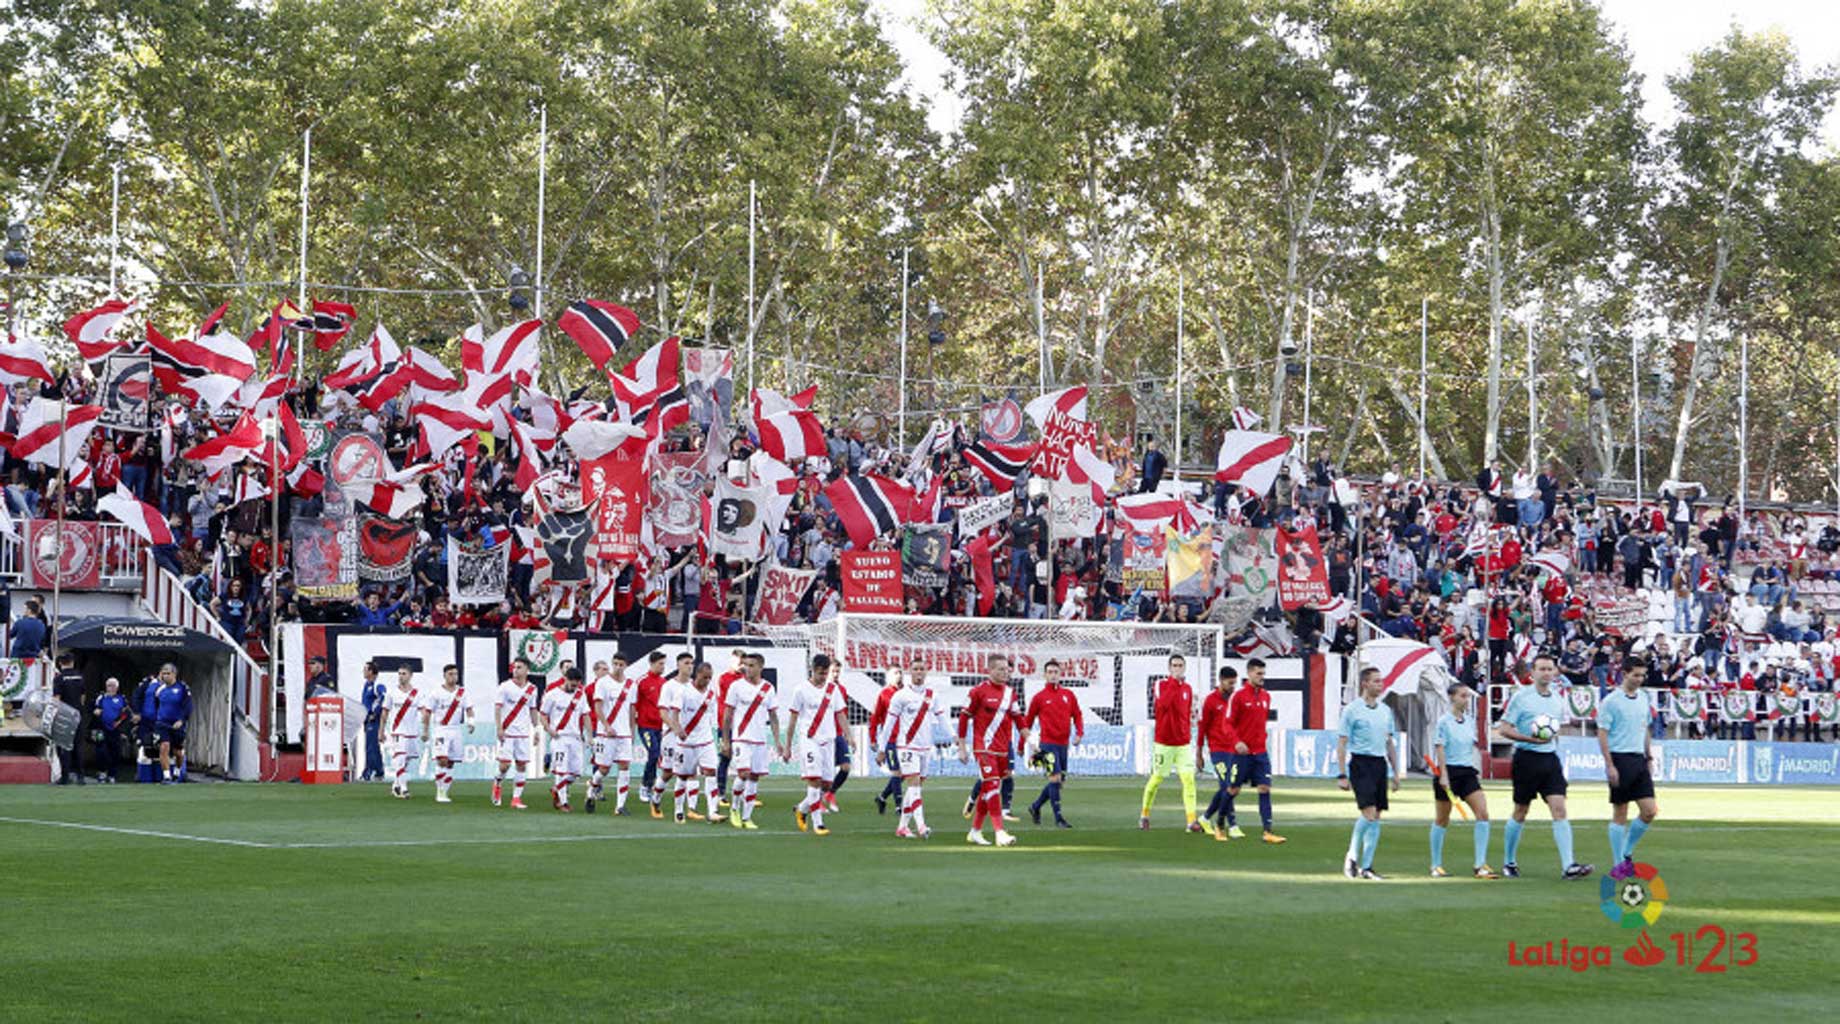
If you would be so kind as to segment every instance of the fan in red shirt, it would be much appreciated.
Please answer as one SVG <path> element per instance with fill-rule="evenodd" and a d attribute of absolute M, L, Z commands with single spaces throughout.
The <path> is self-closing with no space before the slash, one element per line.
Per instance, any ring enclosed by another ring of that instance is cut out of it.
<path fill-rule="evenodd" d="M 1016 697 L 1010 685 L 1010 666 L 1006 656 L 992 654 L 987 660 L 989 679 L 970 689 L 958 726 L 958 751 L 961 762 L 969 762 L 971 752 L 976 754 L 980 784 L 979 793 L 974 800 L 975 816 L 966 841 L 976 845 L 991 845 L 982 832 L 985 819 L 992 821 L 997 846 L 1012 846 L 1016 839 L 1005 829 L 1001 799 L 1002 782 L 1010 774 L 1009 759 L 1013 742 L 1021 733 L 1022 717 L 1016 707 Z"/>
<path fill-rule="evenodd" d="M 661 651 L 653 651 L 648 657 L 648 670 L 636 683 L 634 705 L 635 727 L 645 749 L 647 758 L 642 777 L 641 799 L 650 805 L 652 818 L 663 818 L 655 785 L 660 760 L 663 720 L 659 705 L 659 697 L 665 681 L 662 672 L 665 657 Z M 680 669 L 694 662 L 694 658 L 687 654 L 679 656 Z"/>
<path fill-rule="evenodd" d="M 1237 682 L 1237 671 L 1229 666 L 1219 669 L 1217 685 L 1204 700 L 1197 730 L 1206 748 L 1208 762 L 1217 778 L 1217 789 L 1203 815 L 1204 828 L 1219 841 L 1228 841 L 1227 819 L 1234 752 L 1239 743 L 1229 713 L 1230 697 Z M 1197 771 L 1204 766 L 1197 751 Z"/>
<path fill-rule="evenodd" d="M 1270 695 L 1263 685 L 1266 667 L 1262 659 L 1248 659 L 1245 682 L 1229 697 L 1227 712 L 1235 740 L 1233 764 L 1224 808 L 1228 823 L 1228 837 L 1243 838 L 1244 834 L 1238 827 L 1233 802 L 1243 785 L 1252 784 L 1258 790 L 1263 842 L 1279 845 L 1287 840 L 1272 830 L 1271 769 L 1267 746 L 1267 731 L 1270 714 Z"/>
<path fill-rule="evenodd" d="M 889 800 L 893 800 L 898 810 L 903 806 L 902 776 L 898 765 L 895 738 L 889 727 L 888 715 L 891 702 L 900 689 L 902 676 L 913 667 L 911 660 L 900 670 L 892 670 L 886 674 L 887 683 L 879 693 L 869 721 L 869 736 L 871 748 L 886 765 L 890 776 L 883 789 L 874 800 L 878 814 L 885 814 Z"/>
<path fill-rule="evenodd" d="M 1195 768 L 1191 745 L 1194 731 L 1194 704 L 1192 687 L 1184 678 L 1186 662 L 1181 654 L 1172 654 L 1168 660 L 1169 675 L 1156 684 L 1153 708 L 1155 724 L 1153 769 L 1144 790 L 1139 829 L 1148 829 L 1151 810 L 1163 780 L 1172 769 L 1180 778 L 1188 832 L 1203 832 L 1196 815 Z"/>
<path fill-rule="evenodd" d="M 1030 700 L 1023 726 L 1025 733 L 1040 726 L 1036 738 L 1038 755 L 1047 774 L 1047 783 L 1029 808 L 1033 823 L 1040 825 L 1042 804 L 1051 802 L 1056 828 L 1072 828 L 1062 815 L 1061 790 L 1068 763 L 1069 746 L 1082 741 L 1084 728 L 1082 712 L 1077 696 L 1061 684 L 1064 668 L 1055 660 L 1051 659 L 1043 665 L 1044 687 Z"/>

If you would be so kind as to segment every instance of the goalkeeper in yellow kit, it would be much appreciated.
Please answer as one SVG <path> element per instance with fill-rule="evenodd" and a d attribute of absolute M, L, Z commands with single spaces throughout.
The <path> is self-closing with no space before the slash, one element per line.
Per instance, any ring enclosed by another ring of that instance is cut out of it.
<path fill-rule="evenodd" d="M 1182 796 L 1188 832 L 1203 832 L 1196 813 L 1196 769 L 1193 755 L 1194 701 L 1192 688 L 1185 678 L 1185 658 L 1174 653 L 1168 660 L 1169 674 L 1156 684 L 1154 703 L 1154 759 L 1152 771 L 1144 790 L 1139 829 L 1150 828 L 1150 816 L 1157 793 L 1164 779 L 1172 769 L 1177 772 L 1182 788 Z"/>

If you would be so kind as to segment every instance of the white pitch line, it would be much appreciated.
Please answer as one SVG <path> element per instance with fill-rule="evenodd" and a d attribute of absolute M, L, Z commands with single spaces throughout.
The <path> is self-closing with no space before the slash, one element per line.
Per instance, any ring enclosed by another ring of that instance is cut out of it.
<path fill-rule="evenodd" d="M 414 840 L 357 840 L 346 842 L 284 842 L 266 845 L 281 849 L 340 849 L 443 846 L 470 844 L 506 844 L 643 840 L 664 840 L 673 841 L 720 838 L 726 833 L 713 831 L 705 833 L 651 833 L 568 835 L 556 836 L 525 836 Z M 783 837 L 799 835 L 795 832 L 757 830 L 754 835 Z"/>
<path fill-rule="evenodd" d="M 228 838 L 193 835 L 189 834 L 61 821 L 0 816 L 0 822 L 44 826 L 109 833 L 252 848 L 273 848 L 273 844 Z"/>

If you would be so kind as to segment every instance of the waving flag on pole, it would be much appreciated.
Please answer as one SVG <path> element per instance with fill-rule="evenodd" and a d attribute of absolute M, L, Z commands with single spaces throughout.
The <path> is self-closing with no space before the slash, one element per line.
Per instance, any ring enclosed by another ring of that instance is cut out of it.
<path fill-rule="evenodd" d="M 750 392 L 750 407 L 754 420 L 757 424 L 766 417 L 786 412 L 801 411 L 810 411 L 817 395 L 817 384 L 789 397 L 771 388 L 757 387 Z"/>
<path fill-rule="evenodd" d="M 620 350 L 641 328 L 639 317 L 630 309 L 593 299 L 582 299 L 570 304 L 558 321 L 558 327 L 575 342 L 596 367 L 604 371 Z"/>
<path fill-rule="evenodd" d="M 148 344 L 156 354 L 164 353 L 176 364 L 199 372 L 231 377 L 239 384 L 255 373 L 257 360 L 253 350 L 243 341 L 230 334 L 202 334 L 195 340 L 165 338 L 148 323 L 147 336 Z"/>
<path fill-rule="evenodd" d="M 0 383 L 17 384 L 29 379 L 38 379 L 48 384 L 55 383 L 56 379 L 50 368 L 42 345 L 34 340 L 19 341 L 9 335 L 6 344 L 0 346 Z"/>
<path fill-rule="evenodd" d="M 797 465 L 807 458 L 826 455 L 827 448 L 822 425 L 815 414 L 797 410 L 768 416 L 757 424 L 759 432 L 761 448 L 778 460 L 789 465 Z"/>
<path fill-rule="evenodd" d="M 1038 446 L 1033 444 L 1023 445 L 1004 445 L 979 439 L 962 449 L 965 460 L 984 475 L 998 493 L 1009 493 L 1013 488 L 1016 480 L 1035 458 Z"/>
<path fill-rule="evenodd" d="M 15 458 L 38 464 L 69 469 L 77 463 L 102 412 L 101 407 L 93 405 L 76 405 L 64 410 L 61 402 L 36 396 L 27 408 L 21 419 L 19 432 L 10 449 L 10 454 Z"/>
<path fill-rule="evenodd" d="M 540 319 L 529 319 L 504 327 L 483 342 L 481 350 L 482 370 L 487 373 L 508 375 L 518 386 L 528 386 L 536 377 L 539 361 L 538 333 L 543 325 Z"/>
<path fill-rule="evenodd" d="M 886 477 L 872 474 L 842 476 L 824 489 L 856 548 L 866 549 L 877 537 L 896 530 L 912 517 L 915 495 L 912 489 Z"/>
<path fill-rule="evenodd" d="M 116 491 L 112 494 L 99 497 L 96 502 L 97 510 L 121 522 L 137 535 L 150 544 L 159 545 L 174 544 L 174 538 L 168 523 L 154 507 L 138 500 L 124 487 L 118 484 Z"/>
<path fill-rule="evenodd" d="M 680 341 L 674 336 L 654 346 L 628 364 L 620 373 L 609 375 L 614 395 L 630 416 L 643 420 L 643 414 L 658 398 L 679 385 Z"/>
<path fill-rule="evenodd" d="M 1269 493 L 1293 441 L 1282 435 L 1243 430 L 1230 430 L 1225 432 L 1217 459 L 1216 481 L 1235 484 L 1254 494 L 1262 496 Z"/>
<path fill-rule="evenodd" d="M 231 430 L 205 441 L 182 453 L 182 458 L 200 462 L 212 476 L 234 464 L 261 448 L 263 439 L 259 425 L 246 411 L 238 420 Z"/>
<path fill-rule="evenodd" d="M 1262 416 L 1247 406 L 1235 406 L 1231 412 L 1231 419 L 1236 429 L 1244 431 L 1254 430 L 1262 421 Z"/>
<path fill-rule="evenodd" d="M 284 300 L 275 306 L 271 312 L 256 328 L 247 342 L 250 351 L 265 350 L 269 356 L 271 373 L 284 375 L 290 373 L 294 363 L 296 354 L 290 329 L 298 325 L 302 318 L 300 311 L 290 301 Z"/>
<path fill-rule="evenodd" d="M 1142 533 L 1155 533 L 1171 523 L 1184 534 L 1194 532 L 1197 522 L 1185 498 L 1152 492 L 1119 496 L 1115 503 L 1116 510 L 1130 523 L 1133 530 Z"/>
<path fill-rule="evenodd" d="M 98 362 L 126 343 L 113 340 L 113 336 L 123 318 L 140 308 L 138 303 L 113 298 L 97 307 L 74 316 L 63 325 L 63 329 L 76 346 L 81 357 L 87 362 Z"/>
<path fill-rule="evenodd" d="M 1093 502 L 1102 509 L 1105 504 L 1107 492 L 1116 484 L 1116 470 L 1110 463 L 1097 455 L 1086 444 L 1077 444 L 1072 451 L 1072 456 L 1066 464 L 1065 480 L 1073 484 L 1090 484 Z"/>
<path fill-rule="evenodd" d="M 1059 411 L 1076 420 L 1087 420 L 1088 387 L 1082 385 L 1044 394 L 1028 402 L 1024 407 L 1025 414 L 1040 428 L 1054 412 Z"/>
<path fill-rule="evenodd" d="M 347 335 L 356 319 L 356 308 L 349 304 L 330 301 L 314 300 L 311 305 L 311 328 L 316 349 L 322 352 L 330 351 Z"/>
<path fill-rule="evenodd" d="M 1534 566 L 1554 575 L 1562 577 L 1568 574 L 1571 569 L 1571 560 L 1568 555 L 1557 549 L 1542 550 L 1527 560 Z"/>
<path fill-rule="evenodd" d="M 412 346 L 403 351 L 402 368 L 410 384 L 428 391 L 446 393 L 462 390 L 461 380 L 440 362 L 438 358 L 420 348 Z"/>

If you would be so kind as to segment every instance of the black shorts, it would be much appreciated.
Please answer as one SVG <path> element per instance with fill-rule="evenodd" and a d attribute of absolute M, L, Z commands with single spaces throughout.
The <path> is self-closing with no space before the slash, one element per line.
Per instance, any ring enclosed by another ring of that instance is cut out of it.
<path fill-rule="evenodd" d="M 1523 750 L 1517 749 L 1511 758 L 1512 800 L 1517 806 L 1531 804 L 1535 797 L 1543 798 L 1566 795 L 1567 785 L 1561 762 L 1556 753 Z"/>
<path fill-rule="evenodd" d="M 1047 761 L 1046 774 L 1063 774 L 1067 772 L 1068 758 L 1068 746 L 1064 744 L 1040 744 L 1039 753 Z"/>
<path fill-rule="evenodd" d="M 1350 786 L 1360 810 L 1371 807 L 1384 812 L 1389 806 L 1388 799 L 1389 771 L 1387 761 L 1384 757 L 1358 754 L 1350 757 L 1347 767 Z"/>
<path fill-rule="evenodd" d="M 1478 770 L 1471 767 L 1455 765 L 1447 765 L 1446 770 L 1451 782 L 1449 791 L 1433 776 L 1434 799 L 1438 802 L 1452 802 L 1452 794 L 1457 799 L 1463 800 L 1472 794 L 1482 790 Z"/>
<path fill-rule="evenodd" d="M 176 749 L 183 749 L 186 738 L 186 732 L 184 728 L 167 725 L 155 725 L 155 732 L 156 743 L 166 743 Z"/>
<path fill-rule="evenodd" d="M 1614 805 L 1631 803 L 1639 800 L 1655 798 L 1655 790 L 1647 756 L 1639 753 L 1611 753 L 1612 762 L 1618 771 L 1619 783 L 1609 785 L 1609 801 Z"/>

